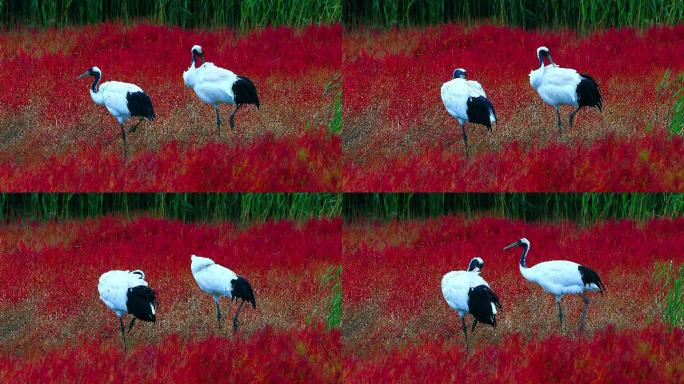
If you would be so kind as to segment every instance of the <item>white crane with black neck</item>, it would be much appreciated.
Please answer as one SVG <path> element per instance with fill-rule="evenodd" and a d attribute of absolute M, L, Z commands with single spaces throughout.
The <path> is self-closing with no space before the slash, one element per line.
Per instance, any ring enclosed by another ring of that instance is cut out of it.
<path fill-rule="evenodd" d="M 157 304 L 156 295 L 154 291 L 148 287 L 144 273 L 140 270 L 126 271 L 128 270 L 112 270 L 101 275 L 98 284 L 98 291 L 100 295 L 100 299 L 104 302 L 106 306 L 116 314 L 119 320 L 120 330 L 124 345 L 124 350 L 127 347 L 123 317 L 127 313 L 132 315 L 128 329 L 130 333 L 136 319 L 148 322 L 156 323 L 156 312 Z"/>
<path fill-rule="evenodd" d="M 216 113 L 217 132 L 219 136 L 221 121 L 219 111 L 220 104 L 229 104 L 237 106 L 228 119 L 232 130 L 235 126 L 234 116 L 241 107 L 246 104 L 253 104 L 259 109 L 260 104 L 255 84 L 249 78 L 237 75 L 231 71 L 217 66 L 210 62 L 205 62 L 202 46 L 196 45 L 191 48 L 191 65 L 183 74 L 183 79 L 186 86 L 193 89 L 199 98 L 203 101 L 214 106 Z M 201 66 L 197 66 L 198 57 L 204 61 Z"/>
<path fill-rule="evenodd" d="M 584 304 L 580 321 L 580 332 L 584 331 L 587 312 L 590 301 L 588 292 L 598 291 L 602 293 L 605 288 L 598 274 L 590 268 L 571 261 L 561 260 L 548 261 L 539 263 L 531 267 L 527 267 L 526 260 L 530 247 L 529 239 L 521 238 L 521 239 L 505 247 L 504 250 L 516 247 L 522 247 L 523 249 L 519 264 L 519 268 L 522 275 L 526 280 L 539 285 L 545 291 L 555 296 L 558 308 L 560 325 L 562 330 L 563 318 L 561 300 L 564 295 L 571 294 L 576 294 L 582 297 Z"/>
<path fill-rule="evenodd" d="M 221 313 L 219 303 L 220 297 L 227 297 L 232 300 L 240 300 L 240 303 L 233 319 L 233 332 L 238 331 L 238 317 L 245 302 L 251 303 L 256 310 L 256 303 L 254 293 L 251 286 L 248 281 L 231 270 L 216 263 L 212 259 L 199 256 L 191 255 L 191 269 L 193 276 L 201 290 L 212 296 L 216 305 L 218 326 L 221 327 Z"/>
<path fill-rule="evenodd" d="M 453 117 L 458 121 L 461 128 L 467 157 L 469 155 L 468 146 L 468 136 L 465 129 L 465 124 L 468 122 L 485 126 L 490 132 L 492 126 L 496 121 L 496 114 L 493 106 L 479 82 L 466 79 L 466 70 L 462 68 L 457 68 L 453 74 L 453 79 L 443 84 L 441 88 L 441 97 L 446 110 Z"/>
<path fill-rule="evenodd" d="M 531 85 L 537 92 L 544 102 L 554 107 L 557 113 L 557 123 L 559 131 L 562 132 L 562 126 L 560 114 L 560 105 L 570 105 L 577 108 L 569 114 L 569 125 L 572 129 L 575 114 L 583 107 L 595 107 L 602 111 L 602 99 L 598 84 L 594 78 L 587 74 L 581 74 L 573 69 L 560 67 L 553 62 L 548 47 L 542 46 L 537 49 L 537 56 L 540 67 L 530 72 L 529 76 Z M 544 59 L 548 59 L 549 64 L 545 65 Z"/>
<path fill-rule="evenodd" d="M 480 275 L 484 265 L 483 259 L 476 257 L 470 261 L 467 271 L 452 271 L 443 276 L 441 286 L 443 295 L 447 303 L 460 317 L 466 345 L 468 345 L 467 330 L 465 319 L 465 314 L 471 314 L 474 318 L 471 331 L 473 332 L 478 321 L 496 327 L 496 323 L 497 309 L 501 309 L 501 304 L 498 297 L 491 289 L 488 284 Z"/>
<path fill-rule="evenodd" d="M 87 76 L 95 78 L 90 88 L 90 94 L 95 104 L 106 107 L 110 114 L 115 117 L 121 128 L 121 134 L 123 145 L 123 154 L 125 158 L 127 154 L 125 122 L 130 118 L 141 118 L 138 122 L 127 131 L 130 134 L 136 131 L 140 123 L 145 119 L 154 120 L 156 116 L 154 112 L 151 98 L 137 85 L 118 81 L 109 81 L 98 85 L 102 76 L 102 71 L 95 65 L 76 78 L 81 79 Z"/>

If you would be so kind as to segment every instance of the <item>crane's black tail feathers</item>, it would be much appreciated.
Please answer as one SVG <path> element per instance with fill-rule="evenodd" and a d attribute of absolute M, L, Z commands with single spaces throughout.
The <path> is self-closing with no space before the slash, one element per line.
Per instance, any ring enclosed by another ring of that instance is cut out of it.
<path fill-rule="evenodd" d="M 483 125 L 491 130 L 492 123 L 496 122 L 496 114 L 492 103 L 486 98 L 481 96 L 479 97 L 472 97 L 468 99 L 466 113 L 467 111 L 468 122 Z M 493 122 L 492 121 L 491 116 L 495 117 Z"/>
<path fill-rule="evenodd" d="M 252 304 L 253 308 L 256 308 L 256 303 L 254 293 L 248 281 L 238 275 L 237 279 L 231 281 L 232 291 L 232 299 L 241 299 L 248 302 Z"/>
<path fill-rule="evenodd" d="M 598 274 L 594 271 L 586 266 L 580 265 L 578 268 L 580 273 L 583 284 L 586 286 L 590 284 L 594 284 L 599 287 L 599 290 L 602 294 L 606 287 L 602 282 Z"/>
<path fill-rule="evenodd" d="M 154 120 L 156 116 L 154 112 L 151 98 L 143 92 L 129 92 L 126 97 L 127 99 L 127 105 L 130 113 L 132 117 L 142 117 L 146 118 L 150 120 Z"/>
<path fill-rule="evenodd" d="M 253 104 L 259 109 L 260 104 L 257 93 L 256 88 L 254 84 L 251 80 L 246 77 L 238 76 L 235 82 L 232 87 L 234 98 L 235 104 Z"/>
<path fill-rule="evenodd" d="M 129 289 L 127 293 L 127 309 L 130 314 L 143 321 L 156 322 L 156 313 L 157 303 L 156 294 L 153 290 L 146 286 L 137 286 Z M 152 307 L 156 308 L 153 311 Z"/>
<path fill-rule="evenodd" d="M 581 80 L 577 87 L 578 103 L 579 107 L 585 106 L 590 107 L 597 107 L 601 112 L 602 108 L 602 96 L 601 96 L 598 84 L 593 77 L 587 74 L 580 74 Z"/>
<path fill-rule="evenodd" d="M 468 312 L 478 321 L 496 327 L 496 315 L 493 310 L 492 303 L 498 308 L 501 308 L 501 304 L 497 295 L 486 285 L 480 285 L 470 289 L 468 293 Z"/>

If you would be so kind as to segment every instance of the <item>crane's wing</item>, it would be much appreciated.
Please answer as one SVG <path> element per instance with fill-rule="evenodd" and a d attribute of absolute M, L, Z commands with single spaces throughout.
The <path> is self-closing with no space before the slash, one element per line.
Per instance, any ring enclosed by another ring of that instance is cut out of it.
<path fill-rule="evenodd" d="M 481 278 L 477 272 L 457 271 L 453 271 L 446 274 L 442 280 L 442 292 L 445 299 L 452 309 L 467 311 L 468 309 L 468 293 L 471 288 L 480 285 L 488 285 L 485 280 Z"/>
<path fill-rule="evenodd" d="M 133 84 L 115 81 L 111 81 L 102 84 L 99 90 L 103 95 L 103 99 L 106 107 L 111 114 L 117 117 L 130 115 L 128 105 L 128 101 L 127 97 L 128 93 L 139 92 L 143 92 L 141 88 Z"/>
<path fill-rule="evenodd" d="M 449 114 L 455 117 L 459 117 L 463 119 L 467 119 L 466 107 L 469 96 L 469 88 L 466 84 L 465 80 L 461 79 L 453 79 L 448 82 L 444 83 L 441 88 L 441 98 L 446 109 Z"/>
<path fill-rule="evenodd" d="M 543 276 L 544 280 L 564 287 L 577 286 L 583 286 L 579 269 L 579 264 L 570 261 L 560 260 L 553 261 L 543 262 L 532 267 L 539 270 L 535 273 L 539 276 Z"/>
<path fill-rule="evenodd" d="M 204 63 L 197 71 L 197 82 L 218 83 L 224 83 L 231 84 L 237 80 L 237 76 L 232 71 L 222 68 L 216 66 L 212 63 Z"/>
<path fill-rule="evenodd" d="M 476 81 L 467 81 L 467 83 L 469 90 L 469 96 L 472 97 L 487 97 L 480 83 Z"/>
<path fill-rule="evenodd" d="M 567 87 L 569 83 L 576 85 L 581 81 L 581 77 L 576 70 L 568 68 L 564 68 L 552 66 L 548 66 L 544 68 L 544 81 L 545 85 L 550 85 L 560 87 Z"/>
<path fill-rule="evenodd" d="M 232 290 L 231 281 L 237 279 L 237 275 L 229 269 L 217 264 L 213 264 L 203 269 L 196 275 L 196 279 L 203 289 L 210 292 L 219 293 L 223 295 L 230 296 Z"/>
<path fill-rule="evenodd" d="M 129 287 L 128 275 L 129 275 L 127 271 L 111 271 L 102 275 L 99 280 L 98 289 L 101 299 L 111 310 L 120 311 L 126 311 L 126 294 Z"/>

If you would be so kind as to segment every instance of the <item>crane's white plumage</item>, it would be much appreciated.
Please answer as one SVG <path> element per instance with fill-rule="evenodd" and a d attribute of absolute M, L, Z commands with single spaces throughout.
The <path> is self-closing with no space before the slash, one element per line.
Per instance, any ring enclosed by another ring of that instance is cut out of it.
<path fill-rule="evenodd" d="M 259 109 L 259 100 L 257 95 L 256 88 L 251 80 L 245 77 L 237 75 L 231 71 L 217 66 L 210 62 L 204 62 L 199 68 L 196 64 L 198 55 L 204 61 L 203 49 L 198 45 L 194 45 L 191 50 L 192 59 L 190 67 L 183 74 L 183 79 L 186 86 L 192 89 L 203 102 L 213 105 L 216 111 L 216 122 L 218 131 L 220 135 L 220 125 L 219 104 L 228 104 L 237 105 L 230 117 L 230 125 L 233 130 L 234 127 L 234 115 L 243 104 L 253 104 Z"/>
<path fill-rule="evenodd" d="M 454 78 L 441 86 L 441 97 L 446 110 L 453 117 L 458 121 L 462 129 L 464 143 L 466 148 L 466 154 L 468 154 L 467 134 L 465 130 L 465 124 L 468 122 L 483 125 L 489 130 L 491 130 L 491 125 L 496 122 L 496 114 L 493 106 L 487 98 L 486 94 L 479 82 L 470 80 L 466 80 L 466 73 L 465 69 L 459 68 L 454 71 Z"/>
<path fill-rule="evenodd" d="M 231 281 L 236 280 L 239 276 L 229 269 L 217 264 L 212 260 L 208 258 L 192 255 L 191 258 L 191 268 L 193 276 L 201 290 L 209 294 L 217 299 L 222 296 L 232 298 L 232 290 Z"/>
<path fill-rule="evenodd" d="M 530 268 L 526 268 L 520 267 L 521 273 L 526 280 L 538 284 L 546 291 L 557 297 L 569 294 L 580 294 L 586 291 L 596 291 L 600 290 L 597 284 L 591 283 L 585 285 L 579 270 L 580 264 L 574 262 L 563 260 L 556 260 L 539 263 Z"/>
<path fill-rule="evenodd" d="M 576 106 L 576 110 L 569 115 L 569 125 L 572 127 L 575 114 L 578 112 L 581 107 L 597 107 L 600 111 L 602 108 L 602 100 L 598 86 L 595 80 L 589 75 L 579 73 L 573 69 L 560 67 L 554 63 L 547 47 L 542 46 L 537 49 L 537 55 L 540 67 L 530 72 L 529 76 L 531 85 L 537 92 L 544 102 L 554 107 L 557 112 L 559 130 L 562 130 L 562 125 L 560 117 L 560 106 L 565 105 Z M 545 66 L 544 59 L 548 58 L 549 64 Z"/>
<path fill-rule="evenodd" d="M 101 299 L 109 309 L 113 311 L 119 319 L 121 334 L 126 347 L 126 342 L 123 321 L 123 316 L 128 313 L 133 316 L 129 326 L 129 332 L 132 328 L 136 318 L 145 321 L 156 322 L 156 296 L 153 290 L 149 288 L 143 272 L 139 270 L 128 271 L 116 270 L 112 270 L 101 275 L 98 284 L 98 291 Z"/>
<path fill-rule="evenodd" d="M 234 300 L 236 299 L 241 301 L 233 319 L 233 330 L 237 331 L 239 314 L 244 303 L 248 302 L 252 304 L 253 308 L 256 308 L 256 304 L 254 294 L 249 282 L 229 269 L 217 264 L 211 259 L 204 257 L 193 255 L 191 257 L 191 269 L 193 276 L 201 290 L 212 296 L 216 304 L 217 318 L 220 328 L 221 322 L 221 315 L 219 303 L 220 297 L 227 297 Z"/>
<path fill-rule="evenodd" d="M 561 300 L 564 295 L 569 294 L 576 294 L 581 295 L 584 301 L 584 306 L 580 323 L 580 330 L 584 330 L 584 323 L 589 302 L 586 292 L 601 291 L 605 288 L 598 274 L 589 268 L 574 262 L 563 260 L 548 261 L 539 263 L 531 267 L 527 267 L 526 262 L 526 258 L 530 248 L 530 241 L 524 237 L 519 240 L 505 247 L 504 250 L 514 247 L 522 247 L 523 251 L 521 256 L 519 265 L 520 271 L 524 278 L 529 281 L 537 284 L 542 287 L 545 291 L 555 296 L 559 311 L 559 319 L 562 327 L 562 313 Z"/>
<path fill-rule="evenodd" d="M 467 271 L 452 271 L 443 276 L 441 284 L 442 292 L 446 302 L 461 317 L 462 328 L 467 344 L 467 333 L 464 315 L 470 313 L 474 318 L 473 331 L 478 320 L 479 321 L 496 327 L 496 321 L 497 309 L 500 305 L 499 299 L 494 292 L 490 289 L 489 284 L 479 275 L 485 263 L 481 258 L 473 258 L 470 263 Z"/>
<path fill-rule="evenodd" d="M 132 117 L 139 117 L 140 119 L 136 124 L 129 129 L 128 133 L 133 133 L 141 122 L 146 118 L 152 120 L 156 117 L 153 109 L 152 102 L 149 96 L 137 85 L 123 82 L 113 81 L 104 82 L 98 86 L 102 73 L 98 67 L 91 67 L 77 78 L 78 79 L 88 76 L 95 78 L 89 90 L 92 99 L 97 105 L 104 106 L 117 121 L 121 128 L 124 157 L 126 154 L 126 133 L 124 125 L 127 120 Z"/>

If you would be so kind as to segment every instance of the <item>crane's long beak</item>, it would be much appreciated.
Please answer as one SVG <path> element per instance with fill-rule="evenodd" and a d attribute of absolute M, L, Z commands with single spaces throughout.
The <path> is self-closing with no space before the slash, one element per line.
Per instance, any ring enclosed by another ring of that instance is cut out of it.
<path fill-rule="evenodd" d="M 89 75 L 89 71 L 87 71 L 85 72 L 76 78 L 78 80 L 83 78 Z"/>
<path fill-rule="evenodd" d="M 549 60 L 552 65 L 556 66 L 556 65 L 552 59 L 551 55 L 549 53 L 548 56 Z"/>
<path fill-rule="evenodd" d="M 503 248 L 503 250 L 507 250 L 513 247 L 518 245 L 518 242 L 517 241 Z"/>

